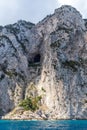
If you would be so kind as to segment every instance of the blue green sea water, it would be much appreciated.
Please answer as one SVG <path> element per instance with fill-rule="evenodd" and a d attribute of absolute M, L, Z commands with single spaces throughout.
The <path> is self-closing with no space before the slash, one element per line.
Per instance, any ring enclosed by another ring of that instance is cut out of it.
<path fill-rule="evenodd" d="M 24 121 L 8 120 L 0 120 L 0 130 L 87 130 L 87 120 L 64 120 L 48 121 Z"/>

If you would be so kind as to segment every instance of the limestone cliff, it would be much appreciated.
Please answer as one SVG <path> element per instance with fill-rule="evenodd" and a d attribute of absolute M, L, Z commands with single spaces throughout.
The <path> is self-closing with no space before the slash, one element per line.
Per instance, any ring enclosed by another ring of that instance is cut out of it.
<path fill-rule="evenodd" d="M 48 16 L 40 22 L 35 25 L 29 22 L 22 21 L 18 21 L 18 22 L 12 25 L 8 25 L 4 27 L 0 27 L 0 115 L 4 115 L 10 112 L 19 105 L 22 100 L 27 98 L 31 96 L 33 97 L 37 96 L 41 96 L 40 107 L 35 113 L 43 117 L 45 116 L 48 119 L 70 119 L 74 118 L 83 119 L 87 119 L 87 61 L 87 33 L 86 28 L 87 24 L 87 20 L 83 20 L 79 12 L 74 8 L 70 6 L 63 6 L 60 8 L 55 10 L 54 14 Z M 25 113 L 26 112 L 22 111 L 22 118 Z M 35 119 L 35 115 L 30 117 Z M 29 112 L 27 115 L 29 119 Z M 18 115 L 20 110 L 15 110 L 18 111 Z"/>

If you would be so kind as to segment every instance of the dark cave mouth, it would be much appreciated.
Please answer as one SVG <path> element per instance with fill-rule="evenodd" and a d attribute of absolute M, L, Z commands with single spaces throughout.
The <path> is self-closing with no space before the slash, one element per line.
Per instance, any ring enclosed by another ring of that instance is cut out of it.
<path fill-rule="evenodd" d="M 42 55 L 38 54 L 34 56 L 34 58 L 33 62 L 36 63 L 40 62 L 41 56 Z"/>
<path fill-rule="evenodd" d="M 30 61 L 29 59 L 29 67 L 40 66 L 41 60 L 41 55 L 40 54 L 36 54 Z"/>

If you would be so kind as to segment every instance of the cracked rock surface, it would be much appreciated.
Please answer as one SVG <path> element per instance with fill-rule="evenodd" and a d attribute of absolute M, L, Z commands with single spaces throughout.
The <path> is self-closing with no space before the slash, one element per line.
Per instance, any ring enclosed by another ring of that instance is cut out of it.
<path fill-rule="evenodd" d="M 7 119 L 30 119 L 34 118 L 39 119 L 73 119 L 71 118 L 80 119 L 87 119 L 87 27 L 87 19 L 83 20 L 81 14 L 74 8 L 70 6 L 63 6 L 55 10 L 54 14 L 48 16 L 41 21 L 35 25 L 32 23 L 24 21 L 19 21 L 12 25 L 8 25 L 0 28 L 0 115 Z M 34 97 L 40 95 L 42 98 L 40 103 L 40 107 L 35 113 L 31 114 L 31 112 L 24 112 L 24 111 L 20 114 L 22 110 L 19 108 L 17 114 L 15 111 L 14 117 L 11 113 L 14 108 L 18 107 L 19 103 L 24 99 L 32 95 Z"/>

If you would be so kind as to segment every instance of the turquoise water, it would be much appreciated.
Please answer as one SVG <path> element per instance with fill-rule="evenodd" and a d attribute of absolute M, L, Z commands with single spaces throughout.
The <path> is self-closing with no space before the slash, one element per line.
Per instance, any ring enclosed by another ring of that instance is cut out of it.
<path fill-rule="evenodd" d="M 57 121 L 59 120 L 55 121 L 14 121 L 4 120 L 0 120 L 0 130 L 87 130 L 87 120 L 61 120 Z"/>

